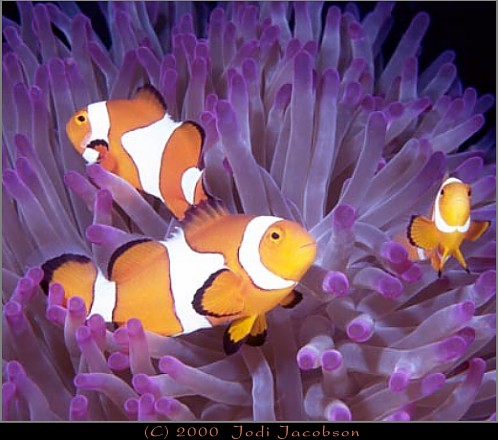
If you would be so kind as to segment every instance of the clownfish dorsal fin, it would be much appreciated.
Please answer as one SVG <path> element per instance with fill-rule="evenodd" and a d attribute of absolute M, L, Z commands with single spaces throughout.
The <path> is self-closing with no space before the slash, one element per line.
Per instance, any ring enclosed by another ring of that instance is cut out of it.
<path fill-rule="evenodd" d="M 146 84 L 139 88 L 136 92 L 133 98 L 134 100 L 138 100 L 145 101 L 154 107 L 159 111 L 163 113 L 167 111 L 167 106 L 161 94 L 155 87 L 150 84 Z"/>
<path fill-rule="evenodd" d="M 243 318 L 238 319 L 234 321 L 229 325 L 224 334 L 223 339 L 224 350 L 226 354 L 230 355 L 238 351 L 242 344 L 247 341 L 250 335 L 254 325 L 259 315 L 250 315 L 250 316 Z"/>
<path fill-rule="evenodd" d="M 190 206 L 188 210 L 186 211 L 183 219 L 180 223 L 186 235 L 188 235 L 207 227 L 211 224 L 228 215 L 229 214 L 221 200 L 213 198 L 209 198 L 201 201 L 199 204 Z"/>
<path fill-rule="evenodd" d="M 266 318 L 264 314 L 258 315 L 251 329 L 250 333 L 245 342 L 247 344 L 255 347 L 263 345 L 266 339 L 267 333 L 267 325 Z"/>
<path fill-rule="evenodd" d="M 201 315 L 221 318 L 238 314 L 243 310 L 244 304 L 243 296 L 241 294 L 243 279 L 232 271 L 230 269 L 224 268 L 212 274 L 196 292 L 193 299 L 192 304 L 197 313 Z"/>

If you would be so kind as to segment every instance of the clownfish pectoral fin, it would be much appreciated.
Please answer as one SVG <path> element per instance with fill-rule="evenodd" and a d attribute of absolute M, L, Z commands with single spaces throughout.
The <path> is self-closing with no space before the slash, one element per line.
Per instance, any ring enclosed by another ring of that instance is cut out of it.
<path fill-rule="evenodd" d="M 254 324 L 258 317 L 258 315 L 252 315 L 247 317 L 236 320 L 229 325 L 224 334 L 223 341 L 224 349 L 225 353 L 229 355 L 234 353 L 238 351 L 241 346 L 248 338 L 254 325 Z"/>
<path fill-rule="evenodd" d="M 150 84 L 146 84 L 139 88 L 134 95 L 133 99 L 144 101 L 151 105 L 153 107 L 160 113 L 164 113 L 167 109 L 167 106 L 161 94 L 155 87 Z"/>
<path fill-rule="evenodd" d="M 303 298 L 302 294 L 294 290 L 293 290 L 280 302 L 280 306 L 284 308 L 289 309 L 294 307 L 301 302 Z"/>
<path fill-rule="evenodd" d="M 195 294 L 192 304 L 197 313 L 204 315 L 215 317 L 224 317 L 236 315 L 242 311 L 244 306 L 244 301 L 241 294 L 243 279 L 238 275 L 228 269 L 221 269 L 210 276 L 203 285 Z"/>
<path fill-rule="evenodd" d="M 251 329 L 250 333 L 245 342 L 247 344 L 251 346 L 259 346 L 263 345 L 266 339 L 267 333 L 267 324 L 265 314 L 261 315 L 258 315 Z"/>
<path fill-rule="evenodd" d="M 411 220 L 408 227 L 407 235 L 409 240 L 412 245 L 423 249 L 430 250 L 435 249 L 439 242 L 439 234 L 437 229 L 433 222 L 427 218 L 422 216 L 412 216 Z"/>
<path fill-rule="evenodd" d="M 70 254 L 64 254 L 47 261 L 41 266 L 44 273 L 44 277 L 40 284 L 43 291 L 48 295 L 49 286 L 54 283 L 60 284 L 64 289 L 64 299 L 65 303 L 69 298 L 76 296 L 80 297 L 84 300 L 88 313 L 91 309 L 94 298 L 94 288 L 98 273 L 98 269 L 90 258 L 82 255 Z"/>
<path fill-rule="evenodd" d="M 472 221 L 470 225 L 469 229 L 464 237 L 468 240 L 474 241 L 480 238 L 486 231 L 489 227 L 491 222 L 487 221 Z"/>

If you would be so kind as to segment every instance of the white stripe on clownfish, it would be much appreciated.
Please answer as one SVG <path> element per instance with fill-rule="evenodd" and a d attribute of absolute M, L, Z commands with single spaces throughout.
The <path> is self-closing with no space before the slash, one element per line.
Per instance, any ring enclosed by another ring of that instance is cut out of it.
<path fill-rule="evenodd" d="M 196 186 L 199 180 L 202 176 L 202 171 L 195 167 L 191 167 L 184 172 L 182 176 L 181 185 L 182 191 L 184 196 L 188 203 L 193 205 L 195 200 L 195 194 Z"/>
<path fill-rule="evenodd" d="M 440 189 L 436 197 L 432 219 L 434 221 L 436 228 L 440 231 L 444 233 L 452 233 L 457 231 L 463 233 L 467 232 L 470 226 L 470 214 L 464 225 L 459 226 L 459 225 L 454 226 L 448 225 L 441 214 L 439 205 L 441 194 L 441 190 L 447 185 L 451 183 L 463 183 L 462 181 L 456 178 L 448 178 L 443 184 Z"/>
<path fill-rule="evenodd" d="M 182 229 L 177 229 L 173 237 L 166 241 L 159 242 L 168 250 L 171 290 L 174 301 L 176 314 L 183 328 L 183 333 L 188 333 L 201 328 L 211 327 L 211 325 L 205 316 L 198 314 L 193 308 L 192 303 L 195 294 L 212 274 L 225 267 L 223 254 L 217 253 L 200 253 L 193 250 L 186 241 L 184 233 Z"/>
<path fill-rule="evenodd" d="M 105 278 L 102 272 L 99 270 L 94 284 L 93 295 L 93 300 L 91 308 L 88 314 L 88 317 L 95 314 L 99 314 L 104 318 L 106 322 L 113 322 L 113 312 L 116 305 L 116 283 Z"/>
<path fill-rule="evenodd" d="M 262 262 L 260 254 L 259 247 L 261 241 L 268 228 L 273 224 L 283 219 L 271 216 L 258 216 L 251 220 L 246 227 L 244 232 L 239 250 L 239 262 L 253 282 L 258 287 L 264 290 L 276 290 L 289 288 L 295 285 L 297 281 L 287 280 L 275 274 L 266 268 Z"/>
<path fill-rule="evenodd" d="M 145 127 L 133 130 L 126 133 L 121 137 L 122 146 L 132 159 L 137 167 L 141 184 L 144 191 L 155 196 L 164 202 L 160 189 L 160 173 L 165 145 L 175 129 L 182 125 L 182 122 L 174 122 L 167 112 L 163 118 Z"/>
<path fill-rule="evenodd" d="M 101 101 L 95 103 L 89 104 L 87 107 L 88 118 L 90 123 L 91 129 L 90 139 L 87 143 L 97 139 L 107 141 L 105 142 L 109 143 L 110 120 L 107 105 L 107 101 Z"/>

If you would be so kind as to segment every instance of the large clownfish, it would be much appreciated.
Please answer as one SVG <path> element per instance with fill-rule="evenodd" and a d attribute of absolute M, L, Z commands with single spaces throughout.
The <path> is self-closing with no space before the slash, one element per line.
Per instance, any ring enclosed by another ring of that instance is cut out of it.
<path fill-rule="evenodd" d="M 234 353 L 245 342 L 251 345 L 262 345 L 266 336 L 265 313 L 278 305 L 290 308 L 300 301 L 301 295 L 293 290 L 315 259 L 316 243 L 312 236 L 296 223 L 273 216 L 229 215 L 219 201 L 209 200 L 189 209 L 180 228 L 166 242 L 143 239 L 130 242 L 117 249 L 109 260 L 107 279 L 88 257 L 66 254 L 50 260 L 43 265 L 45 276 L 42 286 L 46 291 L 51 283 L 60 283 L 64 288 L 66 300 L 73 296 L 83 297 L 89 314 L 101 314 L 107 322 L 123 325 L 129 318 L 139 318 L 145 329 L 166 336 L 174 336 L 221 324 L 231 323 L 224 334 L 224 349 L 227 354 Z"/>
<path fill-rule="evenodd" d="M 469 185 L 456 178 L 449 178 L 444 181 L 437 194 L 433 205 L 431 219 L 418 215 L 413 215 L 408 227 L 407 236 L 410 243 L 414 248 L 409 249 L 409 256 L 414 260 L 420 260 L 429 259 L 433 267 L 440 276 L 447 259 L 452 255 L 456 258 L 464 269 L 469 271 L 467 264 L 460 249 L 463 240 L 477 240 L 488 229 L 490 221 L 471 221 L 470 215 L 471 207 L 471 189 Z"/>
<path fill-rule="evenodd" d="M 204 133 L 201 127 L 192 121 L 176 122 L 172 120 L 166 109 L 166 105 L 159 92 L 151 84 L 140 88 L 132 99 L 121 99 L 97 102 L 78 110 L 70 119 L 66 126 L 66 132 L 74 148 L 89 164 L 98 163 L 106 169 L 120 176 L 137 189 L 159 198 L 177 218 L 181 219 L 190 205 L 196 204 L 207 198 L 202 179 L 202 172 L 199 168 Z"/>

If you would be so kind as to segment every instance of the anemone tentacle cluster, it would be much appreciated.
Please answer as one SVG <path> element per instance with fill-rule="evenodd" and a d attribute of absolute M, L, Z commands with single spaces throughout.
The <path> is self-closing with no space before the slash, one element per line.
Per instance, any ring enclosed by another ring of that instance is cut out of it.
<path fill-rule="evenodd" d="M 388 36 L 394 3 L 382 2 L 362 18 L 353 3 L 341 8 L 318 2 L 221 3 L 209 9 L 205 2 L 98 2 L 111 42 L 106 45 L 74 2 L 40 3 L 18 2 L 20 23 L 3 18 L 3 199 L 3 276 L 2 407 L 5 420 L 482 420 L 495 419 L 495 316 L 495 165 L 490 161 L 495 139 L 487 134 L 472 142 L 495 98 L 461 86 L 451 50 L 443 53 L 423 70 L 417 56 L 430 19 L 425 12 L 415 16 L 388 61 L 383 61 L 383 43 Z M 138 194 L 129 184 L 95 164 L 87 168 L 70 145 L 63 128 L 75 109 L 103 99 L 126 98 L 147 82 L 162 92 L 172 118 L 196 120 L 206 130 L 204 159 L 208 188 L 234 212 L 276 215 L 301 222 L 314 235 L 319 247 L 317 260 L 298 287 L 305 299 L 293 310 L 273 310 L 269 315 L 269 338 L 262 348 L 244 347 L 236 355 L 225 357 L 221 348 L 222 329 L 217 328 L 169 339 L 145 331 L 137 319 L 112 333 L 98 314 L 87 319 L 83 301 L 76 297 L 63 306 L 63 292 L 55 286 L 46 296 L 38 285 L 44 276 L 39 264 L 60 252 L 89 254 L 104 269 L 114 247 L 140 235 L 162 240 L 176 224 L 165 209 Z M 483 237 L 462 247 L 471 271 L 467 273 L 451 258 L 440 279 L 429 264 L 409 262 L 406 249 L 393 238 L 406 227 L 411 214 L 428 214 L 432 199 L 446 173 L 472 184 L 472 219 L 493 221 Z"/>

